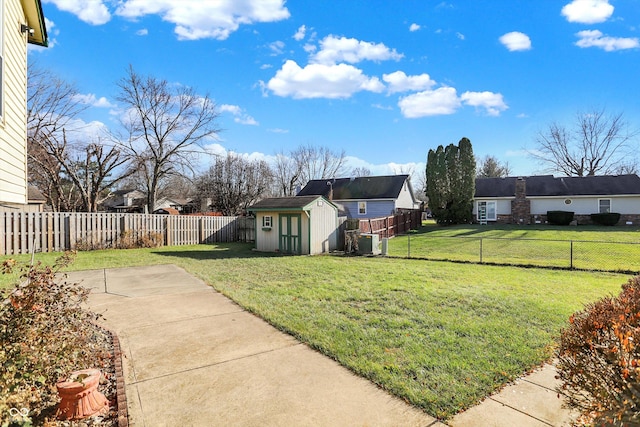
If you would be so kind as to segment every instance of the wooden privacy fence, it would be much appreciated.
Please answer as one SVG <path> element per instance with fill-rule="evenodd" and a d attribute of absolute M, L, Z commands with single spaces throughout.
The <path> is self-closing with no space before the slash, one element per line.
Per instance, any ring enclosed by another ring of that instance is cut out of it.
<path fill-rule="evenodd" d="M 114 213 L 38 212 L 0 212 L 0 255 L 21 254 L 34 252 L 46 252 L 70 250 L 81 248 L 87 249 L 116 247 L 123 238 L 134 240 L 146 238 L 159 240 L 163 245 L 186 245 L 204 243 L 246 242 L 255 240 L 255 219 L 250 217 L 225 217 Z"/>
<path fill-rule="evenodd" d="M 417 210 L 411 210 L 386 217 L 367 219 L 361 219 L 359 222 L 359 229 L 361 233 L 378 234 L 380 238 L 391 237 L 405 233 L 412 229 L 418 229 L 421 224 L 421 213 Z"/>

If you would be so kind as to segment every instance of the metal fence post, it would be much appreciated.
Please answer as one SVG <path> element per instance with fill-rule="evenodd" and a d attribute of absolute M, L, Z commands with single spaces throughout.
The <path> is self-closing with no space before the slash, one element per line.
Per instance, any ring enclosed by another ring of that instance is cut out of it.
<path fill-rule="evenodd" d="M 573 240 L 571 240 L 570 243 L 570 269 L 573 269 Z"/>

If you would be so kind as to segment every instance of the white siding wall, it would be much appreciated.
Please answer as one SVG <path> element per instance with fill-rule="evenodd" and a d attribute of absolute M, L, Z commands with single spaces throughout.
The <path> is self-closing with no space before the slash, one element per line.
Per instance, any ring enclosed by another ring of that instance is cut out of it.
<path fill-rule="evenodd" d="M 279 218 L 277 212 L 256 212 L 256 248 L 258 251 L 273 252 L 279 249 L 279 243 L 278 239 L 279 233 Z M 265 216 L 272 216 L 272 227 L 270 231 L 262 231 L 263 217 Z"/>
<path fill-rule="evenodd" d="M 2 46 L 3 62 L 3 77 L 2 81 L 3 99 L 3 116 L 0 125 L 0 203 L 26 204 L 27 200 L 26 141 L 26 87 L 27 47 L 26 36 L 20 32 L 20 23 L 27 22 L 19 0 L 3 0 L 4 4 L 3 34 L 4 46 Z"/>
<path fill-rule="evenodd" d="M 478 209 L 478 201 L 496 201 L 496 215 L 511 215 L 511 199 L 492 199 L 488 198 L 486 199 L 480 199 L 474 200 L 474 205 L 473 209 L 474 209 L 473 213 L 477 215 Z"/>
<path fill-rule="evenodd" d="M 406 181 L 396 200 L 395 207 L 398 209 L 415 209 L 419 208 L 419 202 L 417 206 L 416 206 L 409 190 L 409 186 Z"/>
<path fill-rule="evenodd" d="M 572 202 L 569 206 L 563 202 L 567 197 L 553 199 L 541 199 L 531 198 L 531 214 L 536 215 L 544 215 L 547 211 L 556 210 L 573 211 L 575 214 L 586 215 L 594 213 L 598 213 L 599 208 L 598 199 L 611 199 L 611 212 L 623 214 L 636 214 L 640 213 L 640 196 L 613 196 L 609 197 L 603 196 L 598 197 L 568 197 Z"/>
<path fill-rule="evenodd" d="M 311 210 L 310 227 L 311 225 L 311 245 L 310 254 L 315 254 L 326 253 L 337 248 L 337 234 L 338 222 L 337 209 L 323 200 L 320 206 L 317 200 Z"/>

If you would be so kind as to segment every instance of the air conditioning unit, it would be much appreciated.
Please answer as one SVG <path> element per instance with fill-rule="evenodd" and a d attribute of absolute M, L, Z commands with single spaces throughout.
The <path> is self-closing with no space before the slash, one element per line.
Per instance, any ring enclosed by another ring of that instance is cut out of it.
<path fill-rule="evenodd" d="M 376 255 L 380 254 L 379 243 L 379 238 L 378 234 L 360 234 L 358 238 L 358 253 L 364 255 Z"/>

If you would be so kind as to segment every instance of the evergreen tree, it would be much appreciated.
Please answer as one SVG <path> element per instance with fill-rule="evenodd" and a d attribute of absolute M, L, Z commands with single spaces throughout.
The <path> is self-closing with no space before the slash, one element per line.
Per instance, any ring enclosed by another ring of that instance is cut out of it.
<path fill-rule="evenodd" d="M 475 191 L 476 164 L 471 143 L 469 139 L 463 137 L 457 145 L 451 144 L 445 148 L 441 145 L 435 150 L 429 150 L 426 171 L 427 189 L 426 193 L 429 198 L 429 206 L 436 221 L 440 224 L 449 224 L 468 223 L 472 221 L 473 198 Z"/>

